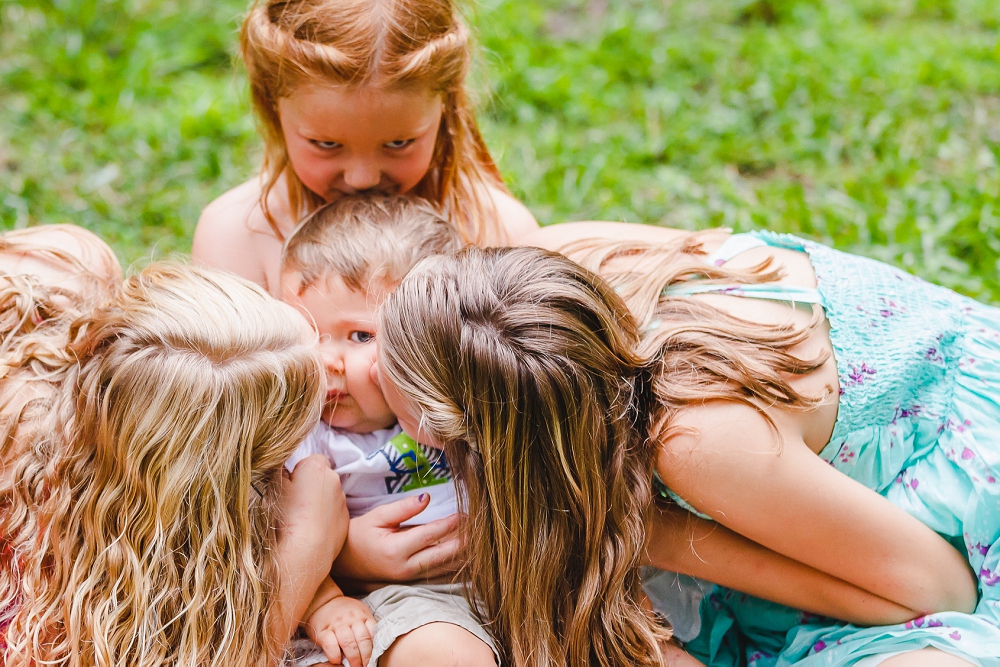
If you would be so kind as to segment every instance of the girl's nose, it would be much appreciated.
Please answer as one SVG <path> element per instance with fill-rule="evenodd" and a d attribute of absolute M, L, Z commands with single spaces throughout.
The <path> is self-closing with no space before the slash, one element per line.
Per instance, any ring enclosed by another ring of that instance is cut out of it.
<path fill-rule="evenodd" d="M 343 174 L 344 181 L 351 189 L 359 191 L 377 187 L 381 179 L 381 174 L 376 165 L 368 161 L 356 161 L 349 165 Z"/>

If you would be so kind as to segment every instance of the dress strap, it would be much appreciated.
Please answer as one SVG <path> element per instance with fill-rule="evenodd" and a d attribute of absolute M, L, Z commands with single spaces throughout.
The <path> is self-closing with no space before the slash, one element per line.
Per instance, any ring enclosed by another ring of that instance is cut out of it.
<path fill-rule="evenodd" d="M 728 237 L 716 250 L 707 256 L 705 260 L 706 264 L 713 266 L 721 266 L 738 255 L 747 250 L 758 247 L 764 247 L 768 245 L 766 241 L 758 236 L 750 234 L 733 234 Z"/>
<path fill-rule="evenodd" d="M 822 297 L 817 289 L 771 283 L 743 284 L 716 284 L 700 282 L 676 284 L 663 289 L 663 296 L 686 296 L 711 293 L 786 302 L 794 304 L 823 304 Z M 714 266 L 720 266 L 743 252 L 752 248 L 770 246 L 765 236 L 750 233 L 730 235 L 715 251 L 706 257 L 705 263 Z"/>
<path fill-rule="evenodd" d="M 715 521 L 711 517 L 699 511 L 670 489 L 662 480 L 655 470 L 653 473 L 653 483 L 654 491 L 664 498 L 672 500 L 684 509 L 701 518 L 710 521 Z"/>
<path fill-rule="evenodd" d="M 685 296 L 712 293 L 743 297 L 806 304 L 823 304 L 818 289 L 765 283 L 753 284 L 701 284 L 690 285 L 679 284 L 666 288 L 663 292 L 664 296 Z"/>

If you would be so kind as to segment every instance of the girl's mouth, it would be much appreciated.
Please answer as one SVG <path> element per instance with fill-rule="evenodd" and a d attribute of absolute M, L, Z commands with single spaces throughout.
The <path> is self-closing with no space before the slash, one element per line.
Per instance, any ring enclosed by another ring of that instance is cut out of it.
<path fill-rule="evenodd" d="M 328 403 L 341 401 L 350 394 L 342 390 L 329 390 L 326 395 L 326 402 Z"/>

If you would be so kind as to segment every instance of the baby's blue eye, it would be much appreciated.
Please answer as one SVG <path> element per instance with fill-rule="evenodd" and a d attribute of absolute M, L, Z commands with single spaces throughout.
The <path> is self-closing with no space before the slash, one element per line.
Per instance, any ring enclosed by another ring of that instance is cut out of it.
<path fill-rule="evenodd" d="M 312 144 L 322 149 L 331 149 L 341 147 L 341 143 L 330 141 L 310 140 Z"/>
<path fill-rule="evenodd" d="M 352 331 L 349 336 L 349 340 L 356 343 L 363 344 L 370 342 L 376 337 L 371 332 L 359 331 Z"/>
<path fill-rule="evenodd" d="M 413 143 L 414 139 L 408 139 L 404 140 L 399 140 L 388 142 L 383 146 L 393 149 L 399 149 L 404 148 L 408 146 Z"/>

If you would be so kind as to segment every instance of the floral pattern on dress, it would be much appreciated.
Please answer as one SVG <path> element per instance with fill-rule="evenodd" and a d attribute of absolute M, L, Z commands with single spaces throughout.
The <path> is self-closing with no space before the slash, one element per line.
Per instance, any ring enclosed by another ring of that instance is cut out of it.
<path fill-rule="evenodd" d="M 1000 667 L 1000 509 L 1000 312 L 873 260 L 852 256 L 791 236 L 762 232 L 755 234 L 770 245 L 808 253 L 814 267 L 838 370 L 840 402 L 833 435 L 819 455 L 834 468 L 882 495 L 937 532 L 966 546 L 970 568 L 978 577 L 981 598 L 976 613 L 941 612 L 893 626 L 867 628 L 809 618 L 776 604 L 756 599 L 720 598 L 721 606 L 703 605 L 703 633 L 688 647 L 710 667 L 744 667 L 752 656 L 754 667 L 849 667 L 866 655 L 903 652 L 929 645 L 988 667 Z"/>

